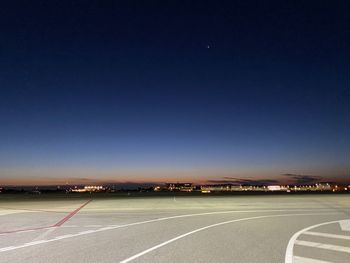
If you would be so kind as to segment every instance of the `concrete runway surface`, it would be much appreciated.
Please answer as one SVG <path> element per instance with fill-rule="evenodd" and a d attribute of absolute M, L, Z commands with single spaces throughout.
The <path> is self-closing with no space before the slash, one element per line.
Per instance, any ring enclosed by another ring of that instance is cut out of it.
<path fill-rule="evenodd" d="M 246 263 L 301 262 L 327 262 L 350 263 L 350 195 L 284 195 L 282 196 L 215 196 L 193 197 L 189 196 L 165 197 L 95 198 L 91 199 L 65 198 L 41 200 L 0 200 L 0 262 L 169 262 L 242 262 Z"/>

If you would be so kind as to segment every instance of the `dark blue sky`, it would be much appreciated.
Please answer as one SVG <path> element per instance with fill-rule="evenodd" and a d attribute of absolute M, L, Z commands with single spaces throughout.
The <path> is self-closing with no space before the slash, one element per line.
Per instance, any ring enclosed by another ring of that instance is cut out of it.
<path fill-rule="evenodd" d="M 15 1 L 0 7 L 0 183 L 40 183 L 93 180 L 110 181 L 227 180 L 235 179 L 289 181 L 295 177 L 282 174 L 292 174 L 325 180 L 350 181 L 350 14 L 348 1 L 267 1 L 123 1 Z"/>

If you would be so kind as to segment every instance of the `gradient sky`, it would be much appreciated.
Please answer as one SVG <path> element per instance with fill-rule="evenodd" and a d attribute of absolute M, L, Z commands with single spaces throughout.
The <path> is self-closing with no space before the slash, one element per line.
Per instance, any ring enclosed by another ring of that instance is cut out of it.
<path fill-rule="evenodd" d="M 36 184 L 94 182 L 163 182 L 168 181 L 229 182 L 276 182 L 350 181 L 350 18 L 348 1 L 218 1 L 115 1 L 84 1 L 9 1 L 0 5 L 0 184 Z"/>

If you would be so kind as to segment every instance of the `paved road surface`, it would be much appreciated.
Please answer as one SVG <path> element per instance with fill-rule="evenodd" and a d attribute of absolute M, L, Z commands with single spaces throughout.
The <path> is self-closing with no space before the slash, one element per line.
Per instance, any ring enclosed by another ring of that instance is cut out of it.
<path fill-rule="evenodd" d="M 183 197 L 95 199 L 91 201 L 80 199 L 68 199 L 41 201 L 0 201 L 0 262 L 163 262 L 244 262 L 249 263 L 298 262 L 323 262 L 350 263 L 350 195 L 316 195 L 294 196 L 249 196 L 203 197 Z"/>

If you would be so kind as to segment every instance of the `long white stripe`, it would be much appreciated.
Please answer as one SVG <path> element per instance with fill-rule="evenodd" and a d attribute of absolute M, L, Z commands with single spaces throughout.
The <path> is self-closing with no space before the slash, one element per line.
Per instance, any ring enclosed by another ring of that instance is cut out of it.
<path fill-rule="evenodd" d="M 345 235 L 341 235 L 325 233 L 318 232 L 306 231 L 308 232 L 304 232 L 303 235 L 309 235 L 322 237 L 331 238 L 341 239 L 350 240 L 350 236 Z"/>
<path fill-rule="evenodd" d="M 320 243 L 307 241 L 299 240 L 298 240 L 294 243 L 297 245 L 311 247 L 318 248 L 335 251 L 342 252 L 350 253 L 350 247 L 339 246 L 330 244 Z"/>
<path fill-rule="evenodd" d="M 209 212 L 201 213 L 189 214 L 173 216 L 166 217 L 148 220 L 146 221 L 139 222 L 123 225 L 114 225 L 115 227 L 116 228 L 141 224 L 148 223 L 157 222 L 159 221 L 175 219 L 191 217 L 209 215 L 223 214 L 238 213 L 242 213 L 271 212 L 312 212 L 310 211 L 317 212 L 334 211 L 334 209 L 281 209 L 273 209 L 269 210 L 235 210 L 223 211 Z M 37 231 L 37 230 L 33 229 L 35 230 L 25 230 L 16 232 L 6 233 L 0 233 L 0 236 L 14 234 L 19 234 L 28 232 Z M 44 228 L 40 228 L 40 230 L 46 229 Z M 111 229 L 109 226 L 107 230 Z M 65 227 L 64 224 L 63 226 L 59 226 L 61 227 Z M 50 228 L 52 227 L 48 227 L 46 228 Z M 106 228 L 105 226 L 103 229 Z"/>
<path fill-rule="evenodd" d="M 220 212 L 214 212 L 194 214 L 181 215 L 177 216 L 167 217 L 149 220 L 143 221 L 122 225 L 113 226 L 109 227 L 105 227 L 87 232 L 81 232 L 76 234 L 61 236 L 56 237 L 51 239 L 38 241 L 35 244 L 34 242 L 26 243 L 22 245 L 6 247 L 0 248 L 0 253 L 8 251 L 15 250 L 44 243 L 48 243 L 60 240 L 65 239 L 96 233 L 111 230 L 122 228 L 139 225 L 150 223 L 163 221 L 173 219 L 189 217 L 206 215 L 221 214 L 227 213 L 242 212 L 240 211 L 222 211 Z M 339 212 L 335 212 L 331 213 L 316 213 L 296 214 L 292 214 L 272 215 L 256 217 L 250 218 L 253 219 L 266 218 L 273 217 L 277 217 L 286 216 L 284 217 L 293 216 L 319 215 L 330 215 L 339 214 Z M 241 221 L 244 219 L 239 219 L 237 220 Z M 283 210 L 286 211 L 292 211 L 290 210 Z"/>
<path fill-rule="evenodd" d="M 296 256 L 292 257 L 294 258 L 294 263 L 332 263 L 332 262 L 315 259 L 302 257 Z"/>
<path fill-rule="evenodd" d="M 316 215 L 314 214 L 284 214 L 280 215 L 274 215 L 260 216 L 244 218 L 226 221 L 210 225 L 200 228 L 194 230 L 181 235 L 169 240 L 152 247 L 141 252 L 119 262 L 122 263 L 126 263 L 131 261 L 142 256 L 155 250 L 161 247 L 168 245 L 168 244 L 185 237 L 204 230 L 215 227 L 227 224 L 243 221 L 253 220 L 256 219 L 269 218 L 274 217 L 297 216 Z"/>
<path fill-rule="evenodd" d="M 293 263 L 293 254 L 294 244 L 299 236 L 305 232 L 312 229 L 317 227 L 340 222 L 339 220 L 335 221 L 332 221 L 318 224 L 310 226 L 299 231 L 294 234 L 290 239 L 287 246 L 286 250 L 285 259 L 285 263 Z"/>

